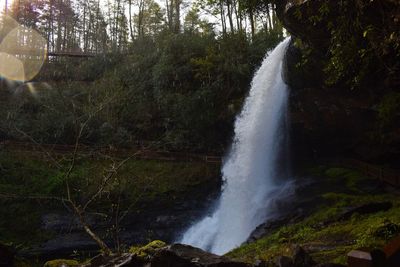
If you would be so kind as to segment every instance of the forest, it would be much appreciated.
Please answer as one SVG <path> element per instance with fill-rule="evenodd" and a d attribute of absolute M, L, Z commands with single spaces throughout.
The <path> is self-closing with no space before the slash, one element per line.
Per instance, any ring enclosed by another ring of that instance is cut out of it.
<path fill-rule="evenodd" d="M 211 151 L 221 152 L 228 142 L 234 117 L 249 86 L 252 73 L 260 63 L 266 51 L 274 47 L 283 37 L 283 30 L 273 12 L 256 16 L 256 12 L 248 14 L 243 3 L 196 3 L 192 5 L 172 2 L 163 6 L 150 1 L 106 3 L 92 2 L 73 3 L 67 2 L 54 3 L 25 1 L 12 3 L 8 12 L 19 24 L 35 29 L 45 37 L 49 58 L 38 75 L 30 83 L 42 97 L 36 99 L 28 94 L 13 102 L 12 97 L 3 91 L 2 135 L 14 139 L 26 138 L 21 131 L 42 143 L 74 144 L 75 139 L 74 116 L 84 120 L 91 116 L 80 142 L 93 145 L 131 145 L 136 141 L 155 141 L 172 150 Z M 89 58 L 52 56 L 52 53 L 69 53 L 94 54 Z M 42 90 L 42 82 L 46 82 L 55 90 Z M 12 89 L 29 85 L 8 85 L 3 82 L 3 86 L 7 86 Z M 59 120 L 52 120 L 65 112 L 70 113 Z M 214 23 L 207 21 L 215 17 L 224 18 Z M 268 4 L 265 9 L 272 10 L 272 4 Z M 186 10 L 185 16 L 180 15 L 182 9 Z M 201 18 L 199 8 L 204 13 Z M 11 125 L 18 121 L 18 125 Z"/>
<path fill-rule="evenodd" d="M 0 0 L 0 267 L 122 266 L 145 267 L 240 266 L 319 267 L 357 266 L 398 267 L 400 263 L 400 91 L 400 3 L 396 0 L 192 0 Z"/>

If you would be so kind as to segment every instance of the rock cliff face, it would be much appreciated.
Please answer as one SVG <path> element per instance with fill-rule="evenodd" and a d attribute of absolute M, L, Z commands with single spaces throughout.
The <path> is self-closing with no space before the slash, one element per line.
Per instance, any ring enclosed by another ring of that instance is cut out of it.
<path fill-rule="evenodd" d="M 216 178 L 204 183 L 188 189 L 188 191 L 176 199 L 172 199 L 168 193 L 157 196 L 157 201 L 149 202 L 138 202 L 133 212 L 128 213 L 125 219 L 120 225 L 119 239 L 121 243 L 126 245 L 145 244 L 150 240 L 159 239 L 172 243 L 176 237 L 194 221 L 201 217 L 208 207 L 212 203 L 219 193 L 220 183 L 220 177 Z M 53 259 L 57 257 L 68 257 L 76 251 L 81 251 L 88 254 L 96 253 L 98 249 L 97 244 L 89 237 L 80 224 L 77 218 L 62 210 L 42 215 L 41 229 L 51 237 L 47 241 L 21 254 L 21 256 L 28 258 L 34 258 L 38 257 L 45 260 Z M 115 247 L 115 240 L 113 235 L 110 235 L 110 223 L 106 220 L 102 214 L 95 213 L 91 213 L 87 215 L 87 222 L 111 247 Z"/>
<path fill-rule="evenodd" d="M 279 0 L 277 4 L 277 14 L 284 26 L 292 36 L 292 41 L 288 49 L 285 61 L 285 78 L 291 89 L 291 100 L 292 142 L 294 149 L 294 158 L 305 159 L 337 156 L 353 157 L 368 161 L 390 163 L 394 168 L 399 162 L 400 150 L 399 105 L 391 103 L 390 98 L 398 98 L 400 91 L 400 83 L 398 78 L 400 74 L 400 54 L 398 49 L 400 26 L 400 2 L 393 0 L 365 1 Z M 354 36 L 353 46 L 349 49 L 347 40 L 343 40 L 344 48 L 335 47 L 341 44 L 337 39 L 346 36 L 346 23 L 350 23 L 348 36 Z M 346 69 L 337 74 L 338 80 L 328 81 L 336 74 L 330 69 Z M 390 121 L 385 121 L 385 109 L 390 113 Z M 356 89 L 350 85 L 354 79 L 358 84 Z M 341 65 L 335 66 L 337 57 Z M 353 14 L 346 19 L 347 14 Z M 346 56 L 352 60 L 346 61 Z M 369 56 L 369 61 L 363 60 Z"/>

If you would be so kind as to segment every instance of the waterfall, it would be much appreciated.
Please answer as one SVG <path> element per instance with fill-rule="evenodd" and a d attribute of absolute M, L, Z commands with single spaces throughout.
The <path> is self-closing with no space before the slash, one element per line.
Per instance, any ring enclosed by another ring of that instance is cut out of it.
<path fill-rule="evenodd" d="M 290 38 L 288 38 L 282 42 L 269 54 L 265 58 L 261 66 L 253 78 L 251 88 L 242 110 L 235 120 L 235 135 L 231 150 L 226 159 L 222 169 L 224 184 L 220 198 L 217 202 L 211 215 L 202 219 L 187 230 L 179 242 L 199 247 L 217 254 L 223 254 L 243 243 L 254 229 L 268 218 L 268 203 L 272 201 L 273 193 L 278 191 L 286 185 L 278 180 L 283 174 L 278 166 L 286 157 L 281 153 L 285 146 L 285 118 L 288 94 L 286 85 L 283 81 L 281 72 L 283 58 Z"/>

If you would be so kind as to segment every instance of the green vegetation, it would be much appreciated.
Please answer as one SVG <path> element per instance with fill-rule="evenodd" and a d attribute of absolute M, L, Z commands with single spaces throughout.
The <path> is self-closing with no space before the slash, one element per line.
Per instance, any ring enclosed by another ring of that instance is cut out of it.
<path fill-rule="evenodd" d="M 337 180 L 342 178 L 344 180 L 345 184 L 343 190 L 347 189 L 354 192 L 358 192 L 360 190 L 358 186 L 357 185 L 364 180 L 365 180 L 365 177 L 361 174 L 358 171 L 344 168 L 340 168 L 334 167 L 335 168 L 330 168 L 325 171 L 325 176 L 332 179 L 332 181 L 337 181 Z"/>
<path fill-rule="evenodd" d="M 167 0 L 161 3 L 151 0 L 126 1 L 110 0 L 104 6 L 95 1 L 19 0 L 0 10 L 15 18 L 15 24 L 30 27 L 44 36 L 50 54 L 73 53 L 77 58 L 51 56 L 33 82 L 23 82 L 0 79 L 0 141 L 9 140 L 43 144 L 85 145 L 96 150 L 107 147 L 110 155 L 117 148 L 137 148 L 170 151 L 184 151 L 223 154 L 231 140 L 234 119 L 241 107 L 250 86 L 251 78 L 267 52 L 284 39 L 284 31 L 275 14 L 276 5 L 285 1 L 263 0 L 195 0 L 184 12 L 182 0 Z M 199 187 L 215 183 L 219 176 L 219 166 L 198 162 L 172 162 L 130 159 L 117 168 L 120 159 L 105 156 L 100 159 L 91 159 L 78 153 L 75 158 L 69 152 L 51 159 L 43 153 L 32 155 L 0 150 L 0 241 L 22 248 L 44 241 L 56 234 L 42 231 L 40 218 L 43 213 L 65 210 L 65 199 L 77 216 L 92 212 L 118 217 L 119 210 L 146 209 L 148 203 L 160 203 L 173 206 L 175 201 L 185 197 Z M 306 1 L 293 12 L 300 29 L 294 41 L 302 56 L 295 66 L 311 76 L 317 87 L 362 89 L 357 97 L 373 99 L 350 104 L 342 110 L 349 114 L 356 108 L 371 114 L 371 127 L 365 130 L 366 137 L 394 145 L 392 151 L 397 154 L 400 95 L 397 91 L 400 66 L 400 37 L 398 29 L 398 4 L 391 0 L 375 1 Z M 371 190 L 373 183 L 356 171 L 343 168 L 318 166 L 308 172 L 319 179 L 320 187 L 309 189 L 308 195 L 318 199 L 319 207 L 303 221 L 284 226 L 254 243 L 244 245 L 229 254 L 234 257 L 250 261 L 288 254 L 293 244 L 299 244 L 311 250 L 315 260 L 343 262 L 346 251 L 361 246 L 380 246 L 398 232 L 400 227 L 400 199 L 396 196 Z M 370 215 L 354 215 L 348 220 L 337 220 L 348 207 L 389 199 L 393 202 L 393 209 Z M 144 256 L 152 250 L 165 244 L 158 241 L 130 251 Z M 326 119 L 316 114 L 316 126 L 301 122 L 305 130 L 318 132 Z M 0 16 L 0 40 L 5 39 L 11 29 L 7 19 Z M 30 43 L 20 29 L 16 47 Z M 333 109 L 324 109 L 328 115 L 342 106 L 332 102 Z M 358 146 L 358 137 L 365 139 L 362 132 L 352 142 Z M 296 103 L 300 110 L 308 110 L 302 103 Z M 8 51 L 13 58 L 19 52 Z M 206 19 L 211 16 L 216 22 L 212 23 Z M 54 260 L 48 267 L 61 263 Z M 312 99 L 317 107 L 320 100 Z M 303 31 L 311 36 L 302 36 Z"/>
<path fill-rule="evenodd" d="M 47 198 L 64 196 L 66 191 L 64 175 L 66 170 L 54 168 L 48 160 L 41 158 L 39 154 L 30 155 L 25 153 L 2 151 L 0 155 L 0 191 L 8 197 L 1 198 L 0 217 L 0 240 L 19 248 L 26 247 L 49 238 L 54 234 L 40 229 L 40 216 L 46 212 L 53 212 L 59 210 L 66 211 L 62 203 Z M 101 212 L 108 215 L 110 206 L 116 203 L 119 197 L 124 200 L 120 208 L 125 211 L 128 207 L 132 210 L 144 203 L 158 201 L 166 205 L 173 205 L 175 200 L 184 198 L 198 186 L 204 184 L 218 184 L 219 176 L 219 166 L 215 164 L 208 164 L 200 162 L 176 162 L 130 159 L 118 172 L 118 177 L 107 188 L 108 198 L 100 199 L 90 207 L 90 211 Z M 78 199 L 88 196 L 96 191 L 105 171 L 113 162 L 107 159 L 99 160 L 94 160 L 82 157 L 69 177 L 74 196 Z M 64 162 L 67 167 L 68 162 Z"/>
<path fill-rule="evenodd" d="M 156 249 L 162 248 L 168 245 L 164 242 L 159 240 L 155 240 L 142 247 L 134 246 L 133 246 L 129 248 L 129 253 L 131 253 L 138 257 L 139 258 L 145 260 L 149 255 L 153 255 L 155 253 Z"/>
<path fill-rule="evenodd" d="M 249 1 L 220 1 L 194 1 L 183 22 L 180 22 L 182 1 L 169 0 L 162 4 L 152 1 L 112 1 L 105 7 L 100 7 L 94 2 L 63 3 L 56 7 L 47 0 L 41 0 L 34 6 L 27 0 L 12 4 L 9 13 L 19 24 L 32 27 L 48 38 L 48 47 L 51 52 L 84 53 L 94 53 L 98 56 L 90 58 L 72 58 L 60 57 L 46 62 L 36 81 L 26 85 L 11 81 L 0 81 L 0 138 L 44 143 L 75 144 L 79 126 L 84 124 L 85 128 L 79 141 L 88 145 L 110 145 L 124 147 L 132 147 L 139 141 L 156 143 L 157 147 L 173 150 L 221 152 L 226 148 L 231 136 L 234 117 L 240 108 L 250 85 L 251 78 L 268 50 L 273 49 L 283 38 L 283 29 L 275 16 L 273 1 L 265 1 L 263 6 L 269 10 L 268 19 L 263 19 L 260 10 L 256 10 Z M 214 16 L 220 13 L 223 32 L 219 32 L 217 26 L 200 15 L 199 6 Z M 252 31 L 246 21 L 247 15 L 251 17 Z M 48 12 L 51 7 L 59 11 L 54 14 Z M 133 12 L 128 19 L 125 8 Z M 76 8 L 75 4 L 84 6 L 84 9 Z M 0 36 L 8 33 L 1 30 Z M 73 28 L 78 30 L 71 32 L 66 32 Z M 0 16 L 0 26 L 4 22 Z"/>
<path fill-rule="evenodd" d="M 73 144 L 77 133 L 77 124 L 85 124 L 85 128 L 80 139 L 81 143 L 89 145 L 110 145 L 124 147 L 136 146 L 136 140 L 152 142 L 154 146 L 170 150 L 207 151 L 221 152 L 228 144 L 232 130 L 233 121 L 249 88 L 252 75 L 260 63 L 266 51 L 273 48 L 283 37 L 282 32 L 272 31 L 267 33 L 261 32 L 256 35 L 257 41 L 251 42 L 243 35 L 231 35 L 220 38 L 211 33 L 208 35 L 183 33 L 178 35 L 167 34 L 135 40 L 127 55 L 115 54 L 87 60 L 81 63 L 73 59 L 64 59 L 66 65 L 75 65 L 74 73 L 78 74 L 88 69 L 99 69 L 90 75 L 93 82 L 75 82 L 71 81 L 42 83 L 34 83 L 35 93 L 31 94 L 28 88 L 16 96 L 12 91 L 1 90 L 0 129 L 0 136 L 9 139 L 50 143 Z M 58 66 L 53 66 L 48 72 L 52 73 Z"/>
<path fill-rule="evenodd" d="M 381 124 L 382 127 L 389 127 L 395 123 L 395 120 L 398 115 L 400 111 L 400 93 L 393 93 L 395 92 L 388 94 L 383 97 L 378 107 L 379 117 Z"/>
<path fill-rule="evenodd" d="M 303 51 L 303 59 L 299 67 L 308 68 L 307 64 L 312 63 L 312 56 L 323 62 L 324 84 L 335 88 L 340 87 L 376 91 L 388 88 L 396 90 L 396 78 L 399 74 L 400 68 L 398 59 L 400 55 L 400 39 L 397 23 L 395 19 L 397 4 L 392 1 L 384 1 L 380 2 L 374 1 L 365 2 L 361 1 L 337 1 L 331 2 L 325 1 L 312 4 L 308 3 L 301 5 L 294 10 L 294 16 L 300 23 L 304 24 L 309 31 L 310 36 L 302 36 L 303 40 L 311 40 L 316 37 L 311 35 L 315 32 L 319 35 L 317 39 L 325 41 L 319 43 L 296 41 L 297 47 Z M 321 53 L 321 46 L 328 48 Z M 322 53 L 326 55 L 321 57 Z"/>
<path fill-rule="evenodd" d="M 44 267 L 68 267 L 79 266 L 79 262 L 78 262 L 74 260 L 60 259 L 56 259 L 58 260 L 53 260 L 49 261 L 44 264 Z"/>
<path fill-rule="evenodd" d="M 353 169 L 319 167 L 310 169 L 314 176 L 318 172 L 320 181 L 326 186 L 319 187 L 320 192 L 315 197 L 321 203 L 311 215 L 300 222 L 283 226 L 272 233 L 253 243 L 243 245 L 227 254 L 237 259 L 253 262 L 257 259 L 268 260 L 279 255 L 290 255 L 293 245 L 298 244 L 311 251 L 311 256 L 318 262 L 333 262 L 345 264 L 346 260 L 346 255 L 350 250 L 362 247 L 380 248 L 389 240 L 400 233 L 400 196 L 382 192 L 371 193 L 366 191 L 365 183 L 372 183 L 374 182 Z M 361 215 L 356 213 L 348 220 L 339 220 L 339 216 L 350 207 L 355 207 L 375 201 L 391 201 L 393 206 L 390 210 L 370 214 Z M 337 183 L 343 181 L 338 189 L 334 190 L 329 185 Z"/>

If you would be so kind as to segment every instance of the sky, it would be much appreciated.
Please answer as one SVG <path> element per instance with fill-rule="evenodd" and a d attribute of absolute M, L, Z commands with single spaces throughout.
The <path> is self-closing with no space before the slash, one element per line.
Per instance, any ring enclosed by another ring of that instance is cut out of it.
<path fill-rule="evenodd" d="M 186 14 L 190 9 L 194 0 L 186 0 L 182 6 L 181 15 L 181 21 L 182 23 Z M 218 19 L 212 16 L 205 11 L 199 11 L 200 18 L 208 20 L 209 22 L 217 24 Z M 11 5 L 13 0 L 4 0 L 0 0 L 0 15 L 4 13 L 6 1 L 7 1 L 9 8 Z M 100 0 L 102 8 L 106 13 L 106 9 L 107 1 L 111 1 L 109 0 Z M 164 8 L 165 4 L 165 0 L 155 0 L 156 2 L 160 4 L 160 6 Z M 129 16 L 128 12 L 128 8 L 126 8 L 126 14 L 127 18 Z M 136 7 L 133 7 L 133 12 L 134 14 L 136 10 Z"/>
<path fill-rule="evenodd" d="M 0 9 L 3 13 L 4 10 L 5 2 L 5 0 L 0 0 Z"/>
<path fill-rule="evenodd" d="M 182 21 L 185 14 L 186 14 L 193 1 L 191 0 L 187 1 L 185 1 L 185 5 L 183 7 L 182 14 L 182 19 L 181 17 Z M 8 5 L 9 6 L 10 6 L 13 0 L 4 0 L 0 0 L 0 14 L 4 12 L 5 8 L 5 2 L 7 1 Z M 209 15 L 205 14 L 205 12 L 200 12 L 200 14 L 203 18 L 207 18 L 209 21 L 214 22 L 215 22 L 215 18 L 214 18 Z M 164 8 L 165 2 L 164 0 L 155 0 Z M 102 6 L 105 7 L 107 2 L 107 0 L 99 0 L 102 2 Z M 128 16 L 128 12 L 126 15 Z"/>

